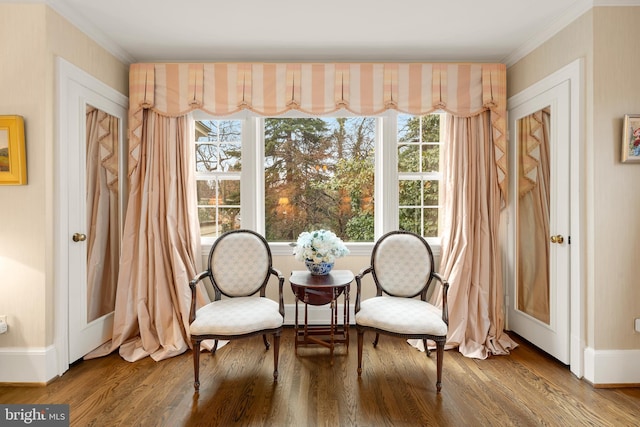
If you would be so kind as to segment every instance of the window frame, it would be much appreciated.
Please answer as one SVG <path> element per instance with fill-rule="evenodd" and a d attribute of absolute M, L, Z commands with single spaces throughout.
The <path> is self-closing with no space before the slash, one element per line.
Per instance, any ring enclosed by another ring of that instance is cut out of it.
<path fill-rule="evenodd" d="M 397 229 L 399 225 L 399 198 L 397 160 L 398 130 L 397 111 L 388 111 L 376 117 L 374 197 L 374 242 L 345 242 L 352 256 L 369 256 L 376 241 L 386 232 Z M 243 112 L 231 116 L 217 117 L 201 111 L 195 111 L 190 114 L 193 121 L 206 120 L 237 120 L 241 122 L 242 136 L 242 168 L 240 172 L 241 227 L 254 230 L 264 236 L 265 230 L 264 197 L 264 129 L 265 117 L 249 112 Z M 286 242 L 268 242 L 274 256 L 282 256 L 291 255 L 292 251 L 291 244 Z M 436 257 L 440 254 L 441 237 L 426 237 Z M 201 237 L 202 252 L 207 254 L 216 237 Z M 305 114 L 299 114 L 279 116 L 312 117 Z M 339 114 L 333 114 L 329 117 L 339 117 Z M 192 138 L 194 145 L 196 138 Z"/>

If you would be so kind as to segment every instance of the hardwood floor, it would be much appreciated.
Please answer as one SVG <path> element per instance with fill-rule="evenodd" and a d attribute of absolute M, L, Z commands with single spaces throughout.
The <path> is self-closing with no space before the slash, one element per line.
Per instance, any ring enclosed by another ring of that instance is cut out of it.
<path fill-rule="evenodd" d="M 370 345 L 374 335 L 366 334 L 362 377 L 358 381 L 356 334 L 353 328 L 348 355 L 343 347 L 337 349 L 332 367 L 327 349 L 312 347 L 299 349 L 299 356 L 294 355 L 293 330 L 287 327 L 282 337 L 278 384 L 272 380 L 273 352 L 264 350 L 261 337 L 233 341 L 212 356 L 205 353 L 201 356 L 200 394 L 194 394 L 192 357 L 190 352 L 168 360 L 155 362 L 149 358 L 135 363 L 125 362 L 116 353 L 103 358 L 81 362 L 46 387 L 18 387 L 0 386 L 0 403 L 48 404 L 69 403 L 72 426 L 367 426 L 629 426 L 640 425 L 640 388 L 598 389 L 574 377 L 567 368 L 512 334 L 521 345 L 509 355 L 480 360 L 465 358 L 456 351 L 445 351 L 442 393 L 437 394 L 435 384 L 435 354 L 430 359 L 410 346 L 403 340 L 382 335 L 376 350 Z"/>

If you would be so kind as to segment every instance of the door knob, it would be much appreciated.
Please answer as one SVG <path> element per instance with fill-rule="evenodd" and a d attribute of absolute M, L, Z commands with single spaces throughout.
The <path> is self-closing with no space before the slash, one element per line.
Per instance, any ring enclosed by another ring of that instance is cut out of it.
<path fill-rule="evenodd" d="M 564 242 L 564 239 L 562 235 L 561 235 L 550 236 L 552 237 L 550 239 L 552 243 L 556 243 L 561 244 Z"/>
<path fill-rule="evenodd" d="M 72 239 L 74 242 L 78 242 L 85 241 L 86 239 L 86 235 L 81 233 L 74 233 L 72 237 Z"/>

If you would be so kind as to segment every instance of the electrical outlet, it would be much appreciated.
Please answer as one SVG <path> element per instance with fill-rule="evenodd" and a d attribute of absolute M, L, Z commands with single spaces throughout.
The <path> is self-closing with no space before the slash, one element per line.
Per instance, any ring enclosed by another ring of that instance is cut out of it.
<path fill-rule="evenodd" d="M 640 332 L 640 318 L 636 318 L 635 321 L 635 330 L 636 332 Z"/>
<path fill-rule="evenodd" d="M 0 334 L 3 334 L 7 332 L 8 331 L 7 316 L 5 315 L 0 315 Z"/>

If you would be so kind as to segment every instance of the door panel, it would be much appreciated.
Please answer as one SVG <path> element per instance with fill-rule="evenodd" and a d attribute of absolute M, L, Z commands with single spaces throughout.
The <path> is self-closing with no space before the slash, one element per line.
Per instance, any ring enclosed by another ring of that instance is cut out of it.
<path fill-rule="evenodd" d="M 512 195 L 513 222 L 515 241 L 513 245 L 515 255 L 513 280 L 509 282 L 508 328 L 566 364 L 570 363 L 570 291 L 570 225 L 569 218 L 570 185 L 569 82 L 564 82 L 510 111 L 510 124 L 513 188 Z"/>
<path fill-rule="evenodd" d="M 67 317 L 66 328 L 60 327 L 59 334 L 66 334 L 66 356 L 62 350 L 59 371 L 64 372 L 65 366 L 79 359 L 112 338 L 113 318 L 123 216 L 125 207 L 126 169 L 123 139 L 126 122 L 127 99 L 84 72 L 59 59 L 61 112 L 60 121 L 60 160 L 58 234 L 60 253 L 57 261 L 60 286 L 69 286 L 63 294 L 68 301 L 58 304 L 59 309 L 65 307 Z"/>

